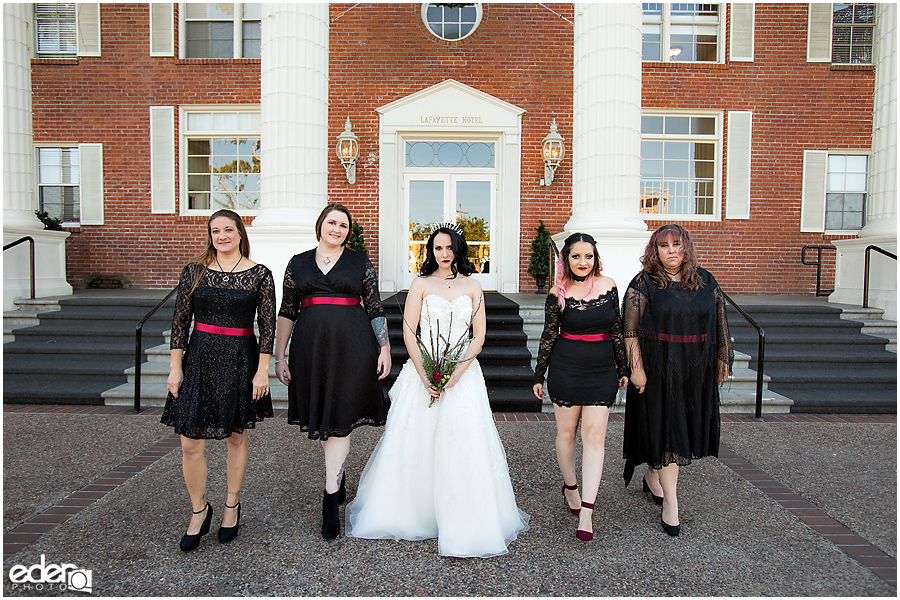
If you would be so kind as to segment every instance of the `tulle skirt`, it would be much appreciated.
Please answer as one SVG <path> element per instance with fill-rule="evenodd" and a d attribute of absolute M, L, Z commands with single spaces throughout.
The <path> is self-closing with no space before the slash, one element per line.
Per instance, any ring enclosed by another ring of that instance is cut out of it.
<path fill-rule="evenodd" d="M 372 539 L 417 540 L 437 538 L 440 555 L 460 557 L 489 557 L 508 553 L 507 545 L 528 528 L 529 516 L 517 508 L 508 470 L 505 453 L 494 423 L 480 366 L 475 359 L 452 390 L 445 391 L 434 405 L 429 407 L 430 398 L 410 361 L 406 363 L 390 392 L 392 402 L 384 432 L 362 474 L 355 499 L 346 507 L 346 536 Z"/>

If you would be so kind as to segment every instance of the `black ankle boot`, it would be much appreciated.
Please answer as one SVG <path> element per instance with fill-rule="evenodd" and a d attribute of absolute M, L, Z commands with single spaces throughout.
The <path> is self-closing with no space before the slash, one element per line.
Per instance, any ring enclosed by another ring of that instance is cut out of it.
<path fill-rule="evenodd" d="M 340 486 L 338 492 L 338 500 L 339 504 L 343 504 L 346 499 L 346 494 L 345 483 L 347 475 L 346 469 L 342 474 Z"/>
<path fill-rule="evenodd" d="M 325 492 L 323 498 L 323 516 L 321 533 L 324 539 L 335 539 L 340 531 L 338 492 L 330 493 Z"/>

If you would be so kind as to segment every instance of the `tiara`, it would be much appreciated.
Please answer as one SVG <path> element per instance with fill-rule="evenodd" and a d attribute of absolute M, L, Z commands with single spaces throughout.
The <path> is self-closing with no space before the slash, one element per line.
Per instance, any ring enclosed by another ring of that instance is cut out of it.
<path fill-rule="evenodd" d="M 433 234 L 439 229 L 444 228 L 449 229 L 455 232 L 461 236 L 463 236 L 463 229 L 456 223 L 445 222 L 443 223 L 435 223 L 431 228 L 431 234 Z"/>

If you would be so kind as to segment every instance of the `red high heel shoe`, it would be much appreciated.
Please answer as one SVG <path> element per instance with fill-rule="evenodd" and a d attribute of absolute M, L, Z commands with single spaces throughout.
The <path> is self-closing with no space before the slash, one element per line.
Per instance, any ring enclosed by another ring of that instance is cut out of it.
<path fill-rule="evenodd" d="M 587 542 L 593 540 L 593 535 L 592 531 L 588 531 L 577 529 L 576 532 L 576 536 L 579 540 Z M 592 510 L 594 509 L 594 504 L 590 503 L 582 502 L 581 507 Z"/>
<path fill-rule="evenodd" d="M 580 515 L 580 508 L 575 509 L 570 507 L 566 498 L 565 494 L 565 490 L 577 490 L 578 488 L 577 484 L 570 486 L 564 483 L 561 490 L 564 497 L 564 502 L 566 506 L 570 511 L 573 515 L 578 516 Z"/>

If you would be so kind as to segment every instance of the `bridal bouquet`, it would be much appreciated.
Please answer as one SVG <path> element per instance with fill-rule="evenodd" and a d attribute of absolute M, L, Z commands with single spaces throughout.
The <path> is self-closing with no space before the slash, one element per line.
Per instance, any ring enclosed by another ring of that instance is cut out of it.
<path fill-rule="evenodd" d="M 471 325 L 471 320 L 466 326 L 462 335 L 453 343 L 449 338 L 449 333 L 452 329 L 453 316 L 451 313 L 448 326 L 448 332 L 446 336 L 441 333 L 440 322 L 436 323 L 434 328 L 430 330 L 428 344 L 424 342 L 421 336 L 406 322 L 405 315 L 403 317 L 404 324 L 414 332 L 417 344 L 421 353 L 423 368 L 432 387 L 440 393 L 448 382 L 457 364 L 476 358 L 462 359 L 471 339 L 469 332 Z M 439 398 L 433 397 L 429 404 L 429 409 Z M 482 306 L 480 300 L 475 312 Z M 423 307 L 426 312 L 428 307 Z"/>
<path fill-rule="evenodd" d="M 440 333 L 440 323 L 436 324 L 436 329 L 430 332 L 428 347 L 423 341 L 420 335 L 416 336 L 422 358 L 423 367 L 432 387 L 440 393 L 448 382 L 457 364 L 464 361 L 459 359 L 465 352 L 469 343 L 468 326 L 461 337 L 454 343 Z M 438 398 L 431 397 L 429 408 L 436 402 Z M 452 314 L 450 320 L 450 330 L 452 330 Z"/>

